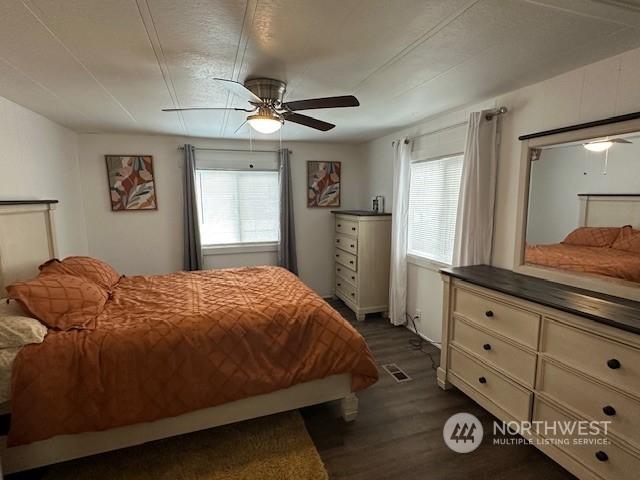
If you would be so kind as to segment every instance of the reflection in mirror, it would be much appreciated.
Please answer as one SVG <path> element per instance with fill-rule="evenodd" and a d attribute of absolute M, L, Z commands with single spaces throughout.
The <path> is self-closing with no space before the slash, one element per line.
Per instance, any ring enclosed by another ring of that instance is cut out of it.
<path fill-rule="evenodd" d="M 640 133 L 595 139 L 585 142 L 556 145 L 530 151 L 531 170 L 524 260 L 526 265 L 569 271 L 624 282 L 640 283 Z"/>

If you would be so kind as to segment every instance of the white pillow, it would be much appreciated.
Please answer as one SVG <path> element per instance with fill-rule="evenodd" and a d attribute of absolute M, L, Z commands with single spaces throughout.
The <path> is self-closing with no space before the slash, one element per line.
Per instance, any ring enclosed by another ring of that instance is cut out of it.
<path fill-rule="evenodd" d="M 44 339 L 47 333 L 47 328 L 36 319 L 30 317 L 18 303 L 14 301 L 7 303 L 7 299 L 0 298 L 0 349 L 21 347 L 28 344 L 37 343 L 41 343 Z"/>

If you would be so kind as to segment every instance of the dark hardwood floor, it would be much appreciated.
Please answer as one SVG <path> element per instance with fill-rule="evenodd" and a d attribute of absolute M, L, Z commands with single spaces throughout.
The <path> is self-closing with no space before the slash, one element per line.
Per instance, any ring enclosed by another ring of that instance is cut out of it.
<path fill-rule="evenodd" d="M 397 363 L 414 380 L 404 383 L 398 383 L 380 368 L 380 382 L 359 394 L 359 415 L 355 422 L 346 425 L 339 417 L 336 408 L 326 405 L 311 407 L 303 410 L 307 428 L 317 447 L 332 479 L 367 480 L 386 479 L 453 480 L 457 479 L 564 480 L 575 478 L 531 445 L 493 445 L 492 425 L 494 418 L 458 390 L 444 391 L 436 385 L 436 375 L 427 352 L 438 362 L 439 350 L 431 345 L 425 345 L 422 351 L 416 350 L 408 341 L 418 338 L 405 328 L 392 326 L 381 317 L 368 316 L 365 322 L 357 322 L 352 313 L 339 301 L 331 302 L 365 337 L 379 365 L 390 363 Z M 443 424 L 453 413 L 468 412 L 477 416 L 482 422 L 485 434 L 483 442 L 477 450 L 468 454 L 459 454 L 452 451 L 444 444 L 442 433 Z"/>

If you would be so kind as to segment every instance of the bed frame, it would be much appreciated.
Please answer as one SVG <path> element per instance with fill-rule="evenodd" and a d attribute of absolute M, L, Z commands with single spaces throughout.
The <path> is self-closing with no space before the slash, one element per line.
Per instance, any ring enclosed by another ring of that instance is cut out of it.
<path fill-rule="evenodd" d="M 587 194 L 578 194 L 580 202 L 580 213 L 579 226 L 604 227 L 630 225 L 637 229 L 640 228 L 640 194 Z"/>
<path fill-rule="evenodd" d="M 151 441 L 326 402 L 338 401 L 343 419 L 348 422 L 356 419 L 358 408 L 358 399 L 351 391 L 351 374 L 340 374 L 293 386 L 285 389 L 183 414 L 178 416 L 101 431 L 59 436 L 25 445 L 6 447 L 6 436 L 0 437 L 0 456 L 4 473 L 12 473 L 136 445 Z M 54 212 L 57 201 L 0 202 L 0 297 L 5 295 L 5 287 L 15 281 L 33 278 L 37 273 L 37 266 L 57 255 L 56 239 L 54 224 Z"/>

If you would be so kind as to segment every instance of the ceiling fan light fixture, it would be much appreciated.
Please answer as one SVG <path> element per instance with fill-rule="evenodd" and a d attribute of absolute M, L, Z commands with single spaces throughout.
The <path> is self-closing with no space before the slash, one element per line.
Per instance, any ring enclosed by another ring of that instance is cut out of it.
<path fill-rule="evenodd" d="M 252 128 L 256 131 L 263 134 L 271 134 L 277 132 L 282 127 L 283 121 L 277 114 L 269 111 L 260 111 L 259 113 L 247 116 L 247 121 Z"/>
<path fill-rule="evenodd" d="M 336 125 L 296 112 L 306 110 L 357 107 L 361 104 L 354 95 L 348 95 L 307 99 L 288 102 L 284 102 L 284 96 L 286 89 L 286 83 L 279 80 L 267 78 L 255 78 L 247 79 L 243 84 L 236 81 L 218 78 L 213 78 L 216 82 L 230 93 L 247 102 L 250 108 L 228 107 L 209 107 L 201 106 L 181 108 L 172 108 L 162 109 L 166 112 L 177 112 L 199 110 L 224 110 L 243 111 L 253 113 L 246 118 L 245 123 L 249 123 L 250 127 L 261 134 L 271 134 L 279 131 L 284 123 L 288 122 L 300 125 L 324 132 L 333 129 Z M 236 130 L 235 134 L 243 127 L 244 123 Z"/>
<path fill-rule="evenodd" d="M 592 152 L 603 152 L 609 149 L 613 144 L 613 142 L 608 140 L 602 141 L 595 141 L 584 144 L 583 145 L 584 148 Z"/>

